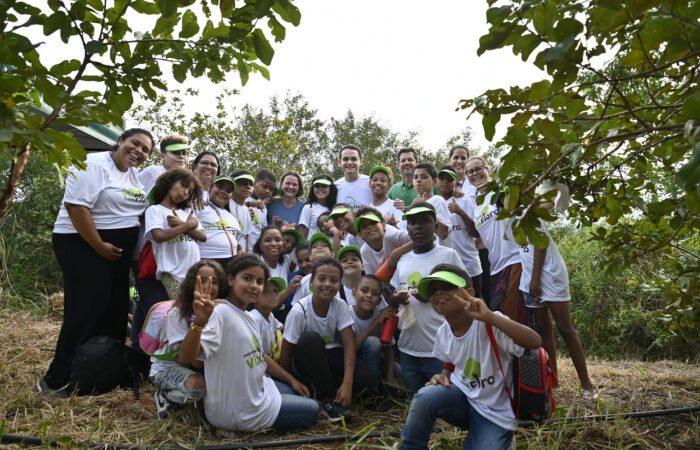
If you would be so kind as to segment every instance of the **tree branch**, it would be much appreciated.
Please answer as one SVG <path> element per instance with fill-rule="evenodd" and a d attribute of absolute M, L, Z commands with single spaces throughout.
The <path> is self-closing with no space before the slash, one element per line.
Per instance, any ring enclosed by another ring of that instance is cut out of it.
<path fill-rule="evenodd" d="M 11 203 L 18 183 L 26 167 L 30 152 L 30 143 L 25 143 L 12 161 L 6 186 L 2 195 L 0 198 L 0 218 L 5 216 Z"/>

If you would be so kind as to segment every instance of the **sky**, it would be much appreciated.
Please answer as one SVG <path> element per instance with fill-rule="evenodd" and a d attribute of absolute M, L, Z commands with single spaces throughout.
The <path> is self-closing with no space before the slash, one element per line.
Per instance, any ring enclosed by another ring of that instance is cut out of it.
<path fill-rule="evenodd" d="M 439 0 L 434 2 L 411 0 L 299 0 L 295 2 L 303 17 L 298 27 L 287 24 L 287 35 L 283 43 L 273 43 L 275 54 L 270 69 L 271 81 L 255 73 L 242 88 L 237 74 L 232 74 L 229 83 L 214 85 L 203 78 L 186 82 L 185 86 L 198 88 L 200 93 L 193 106 L 194 110 L 207 111 L 224 88 L 241 90 L 234 102 L 265 107 L 271 96 L 301 93 L 322 119 L 343 117 L 349 108 L 357 117 L 371 115 L 397 132 L 418 131 L 420 145 L 426 149 L 437 149 L 468 125 L 473 129 L 472 146 L 486 150 L 488 143 L 483 135 L 480 116 L 476 114 L 467 122 L 467 110 L 455 111 L 460 99 L 475 97 L 488 89 L 530 84 L 547 76 L 543 72 L 512 54 L 509 49 L 489 52 L 477 58 L 478 39 L 488 31 L 485 0 Z M 507 120 L 503 120 L 495 138 L 506 131 Z"/>

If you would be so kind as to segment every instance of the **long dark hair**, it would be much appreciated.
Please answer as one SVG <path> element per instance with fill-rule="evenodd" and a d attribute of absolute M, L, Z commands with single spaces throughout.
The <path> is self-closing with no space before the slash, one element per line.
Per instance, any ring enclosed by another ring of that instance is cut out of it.
<path fill-rule="evenodd" d="M 314 192 L 314 182 L 320 179 L 325 179 L 331 182 L 329 194 L 327 198 L 325 206 L 329 208 L 336 204 L 338 191 L 332 179 L 328 174 L 316 175 L 312 180 L 311 187 L 309 190 L 308 198 L 306 204 L 312 205 L 319 202 Z"/>
<path fill-rule="evenodd" d="M 195 158 L 192 164 L 192 170 L 194 170 L 197 165 L 202 158 L 207 155 L 213 156 L 217 163 L 217 167 L 216 176 L 220 176 L 221 166 L 218 156 L 215 153 L 211 151 L 206 150 L 201 152 L 195 157 Z"/>
<path fill-rule="evenodd" d="M 123 132 L 119 137 L 116 144 L 112 146 L 111 150 L 116 151 L 119 147 L 120 143 L 124 141 L 130 137 L 138 134 L 142 134 L 147 136 L 151 142 L 150 151 L 152 151 L 155 146 L 155 142 L 153 137 L 151 133 L 147 130 L 140 128 L 132 128 Z"/>
<path fill-rule="evenodd" d="M 282 234 L 280 229 L 273 225 L 268 225 L 261 229 L 260 235 L 253 247 L 253 252 L 261 256 L 262 257 L 261 245 L 263 238 L 268 231 L 273 230 L 280 232 L 280 236 Z M 279 265 L 284 263 L 284 256 L 281 251 L 278 260 Z"/>
<path fill-rule="evenodd" d="M 175 205 L 179 209 L 185 209 L 191 204 L 194 199 L 201 197 L 202 188 L 200 183 L 196 176 L 190 170 L 178 168 L 167 171 L 157 178 L 153 192 L 153 196 L 155 204 L 159 204 L 164 200 L 172 186 L 179 181 L 183 187 L 189 185 L 193 187 L 187 199 Z"/>
<path fill-rule="evenodd" d="M 261 267 L 264 272 L 264 279 L 266 283 L 269 278 L 270 274 L 268 266 L 256 255 L 249 253 L 243 253 L 233 258 L 229 263 L 226 270 L 227 275 L 234 279 L 237 274 L 251 267 Z M 232 288 L 229 294 L 234 290 Z"/>
<path fill-rule="evenodd" d="M 181 318 L 185 319 L 191 316 L 194 312 L 193 308 L 194 294 L 197 274 L 202 267 L 210 267 L 215 271 L 218 282 L 219 289 L 217 295 L 219 299 L 225 298 L 227 291 L 227 286 L 225 274 L 221 265 L 216 261 L 204 259 L 196 263 L 189 268 L 183 282 L 181 283 L 179 292 L 175 301 L 175 305 L 180 309 Z"/>

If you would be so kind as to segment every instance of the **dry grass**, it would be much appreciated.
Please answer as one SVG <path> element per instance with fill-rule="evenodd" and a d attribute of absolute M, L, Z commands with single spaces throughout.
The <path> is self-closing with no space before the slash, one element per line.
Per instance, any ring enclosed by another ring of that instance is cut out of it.
<path fill-rule="evenodd" d="M 59 442 L 63 447 L 77 447 L 84 442 L 132 444 L 147 447 L 171 447 L 177 445 L 187 448 L 198 446 L 297 438 L 345 433 L 344 427 L 323 422 L 304 433 L 280 437 L 270 433 L 244 434 L 222 437 L 209 427 L 193 409 L 177 412 L 164 421 L 156 421 L 151 386 L 144 386 L 140 400 L 135 400 L 129 391 L 117 391 L 96 397 L 74 397 L 64 400 L 37 394 L 31 389 L 50 362 L 60 324 L 55 315 L 40 321 L 31 315 L 0 309 L 0 380 L 0 431 L 10 434 L 37 436 Z M 559 416 L 574 416 L 687 406 L 700 404 L 700 366 L 668 361 L 655 362 L 623 361 L 609 362 L 591 361 L 589 366 L 592 378 L 598 384 L 600 399 L 594 403 L 586 403 L 578 399 L 578 386 L 574 370 L 568 358 L 560 358 L 560 387 L 556 392 Z M 553 425 L 522 430 L 517 433 L 518 448 L 666 448 L 681 449 L 700 448 L 700 428 L 697 418 L 685 415 L 653 419 Z M 346 432 L 351 434 L 367 427 L 386 432 L 400 430 L 406 410 L 403 404 L 388 413 L 371 413 L 357 406 L 354 418 Z M 444 449 L 461 448 L 463 433 L 441 422 L 433 441 L 435 447 Z M 307 445 L 308 449 L 337 448 L 340 444 Z M 388 438 L 371 444 L 392 446 L 396 438 Z"/>

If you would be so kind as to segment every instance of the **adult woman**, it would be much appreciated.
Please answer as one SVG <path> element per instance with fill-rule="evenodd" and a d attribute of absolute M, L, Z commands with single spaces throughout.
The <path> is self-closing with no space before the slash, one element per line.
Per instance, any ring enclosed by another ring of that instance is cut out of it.
<path fill-rule="evenodd" d="M 196 215 L 205 231 L 208 239 L 204 242 L 198 242 L 200 249 L 200 255 L 202 259 L 213 259 L 220 263 L 222 267 L 226 267 L 231 258 L 242 251 L 241 245 L 237 240 L 236 233 L 241 231 L 238 221 L 228 209 L 235 186 L 234 181 L 228 177 L 222 176 L 216 178 L 210 188 L 208 201 L 205 207 L 196 211 Z"/>
<path fill-rule="evenodd" d="M 490 263 L 490 287 L 491 297 L 489 307 L 493 309 L 499 309 L 512 319 L 527 325 L 527 314 L 522 293 L 519 289 L 520 279 L 522 268 L 519 250 L 519 246 L 515 243 L 510 226 L 511 220 L 497 220 L 496 216 L 500 201 L 491 202 L 492 192 L 485 196 L 483 204 L 475 206 L 474 223 L 482 241 L 488 249 L 488 255 Z M 490 169 L 485 160 L 480 157 L 472 157 L 465 163 L 465 173 L 470 183 L 481 193 L 486 193 L 486 184 L 491 180 Z M 504 239 L 504 235 L 508 235 L 508 239 Z"/>
<path fill-rule="evenodd" d="M 295 227 L 299 222 L 299 218 L 304 205 L 303 201 L 298 198 L 303 195 L 303 186 L 301 177 L 297 172 L 291 171 L 284 174 L 280 182 L 280 187 L 282 191 L 282 197 L 273 201 L 267 208 L 267 223 L 280 227 L 286 223 Z"/>
<path fill-rule="evenodd" d="M 104 335 L 123 341 L 127 331 L 129 266 L 132 252 L 136 244 L 139 227 L 139 218 L 147 207 L 146 196 L 135 168 L 144 162 L 154 147 L 153 137 L 147 130 L 135 128 L 124 132 L 113 149 L 108 152 L 89 154 L 86 161 L 86 170 L 72 169 L 72 174 L 67 177 L 64 195 L 54 227 L 52 241 L 55 254 L 63 272 L 64 284 L 64 318 L 53 360 L 46 373 L 36 385 L 39 392 L 54 392 L 65 397 L 72 358 L 76 347 L 93 336 Z"/>
<path fill-rule="evenodd" d="M 216 154 L 206 150 L 199 153 L 194 160 L 192 169 L 202 186 L 203 200 L 206 203 L 214 178 L 220 175 L 220 165 L 219 160 Z"/>

